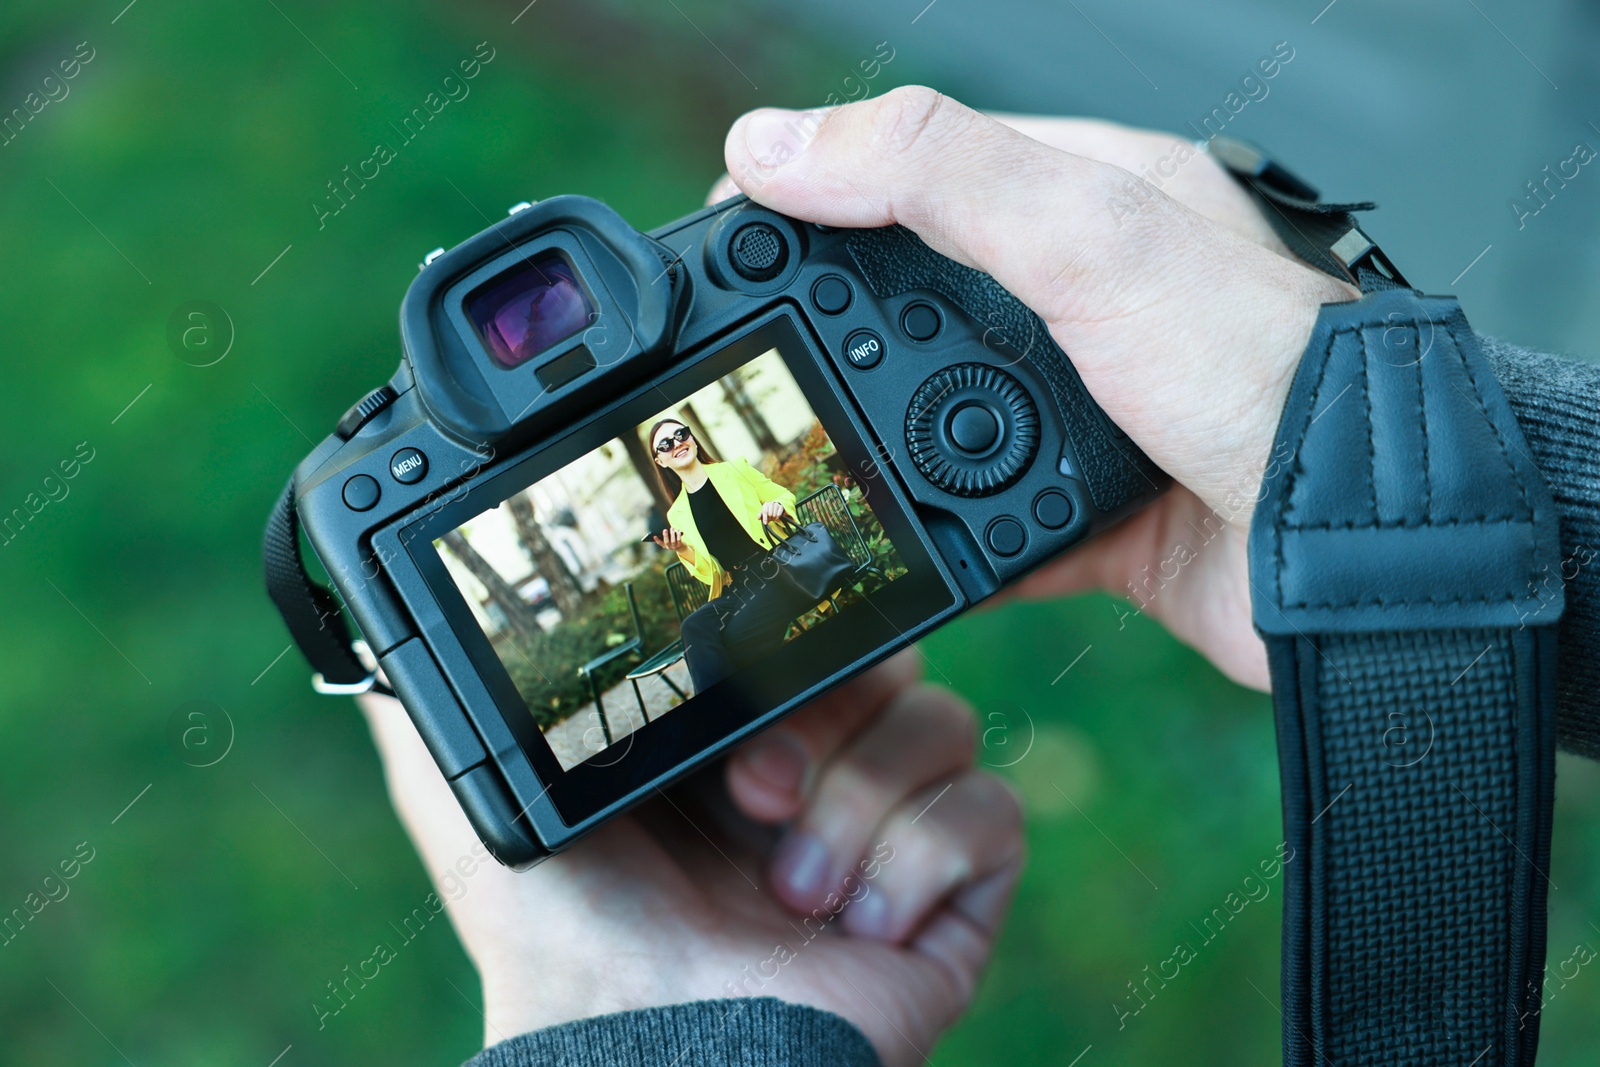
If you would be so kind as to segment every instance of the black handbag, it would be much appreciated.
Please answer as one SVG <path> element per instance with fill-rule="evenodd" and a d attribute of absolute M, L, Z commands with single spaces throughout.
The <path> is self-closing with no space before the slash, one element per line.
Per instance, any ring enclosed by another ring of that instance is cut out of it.
<path fill-rule="evenodd" d="M 779 575 L 807 599 L 821 601 L 845 584 L 856 568 L 855 563 L 841 547 L 822 522 L 813 522 L 803 526 L 783 515 L 773 523 L 763 524 L 771 545 L 770 556 L 779 563 Z"/>

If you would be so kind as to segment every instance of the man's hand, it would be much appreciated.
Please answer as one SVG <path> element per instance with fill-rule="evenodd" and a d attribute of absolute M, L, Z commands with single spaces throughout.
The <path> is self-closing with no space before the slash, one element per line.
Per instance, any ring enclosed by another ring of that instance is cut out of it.
<path fill-rule="evenodd" d="M 1020 815 L 1008 789 L 972 767 L 973 713 L 950 693 L 917 684 L 909 653 L 842 687 L 752 742 L 728 761 L 725 780 L 700 780 L 709 802 L 663 796 L 532 871 L 516 875 L 490 863 L 463 881 L 457 863 L 481 848 L 404 713 L 394 701 L 364 698 L 399 810 L 484 981 L 488 1041 L 583 1016 L 748 991 L 836 1011 L 865 1031 L 887 1064 L 917 1063 L 967 1004 L 1021 866 Z M 758 111 L 738 121 L 726 142 L 729 173 L 752 198 L 795 217 L 841 226 L 907 225 L 939 252 L 988 272 L 1042 316 L 1099 403 L 1179 484 L 1161 502 L 1022 583 L 1023 593 L 1046 595 L 1094 587 L 1125 593 L 1183 543 L 1200 547 L 1143 605 L 1240 682 L 1267 684 L 1262 647 L 1250 628 L 1244 538 L 1263 473 L 1272 477 L 1271 442 L 1290 379 L 1322 303 L 1355 298 L 1355 291 L 1293 260 L 1248 200 L 1214 162 L 1180 139 L 1079 120 L 984 117 L 925 89 L 904 89 L 828 112 L 811 142 L 795 144 L 791 113 Z"/>
<path fill-rule="evenodd" d="M 663 795 L 530 871 L 514 873 L 489 860 L 402 707 L 391 698 L 361 697 L 386 770 L 392 798 L 483 981 L 487 1044 L 558 1023 L 617 1011 L 746 995 L 772 996 L 838 1013 L 864 1031 L 887 1066 L 920 1064 L 939 1036 L 966 1008 L 1019 874 L 1022 848 L 1019 807 L 1002 781 L 973 767 L 976 726 L 972 709 L 949 691 L 918 683 L 917 654 L 908 651 L 844 685 L 749 743 L 689 789 Z"/>
<path fill-rule="evenodd" d="M 1040 315 L 1106 413 L 1180 484 L 1152 507 L 1021 583 L 1022 595 L 1053 595 L 1095 587 L 1130 596 L 1237 681 L 1262 689 L 1269 685 L 1263 646 L 1250 625 L 1245 539 L 1261 481 L 1292 458 L 1268 455 L 1289 385 L 1322 303 L 1355 299 L 1356 290 L 1290 258 L 1247 198 L 1210 158 L 1176 137 L 1123 130 L 1105 123 L 984 116 L 926 88 L 908 87 L 811 117 L 767 108 L 744 115 L 729 132 L 724 151 L 731 180 L 754 200 L 794 217 L 845 228 L 903 224 L 944 255 L 987 272 Z M 796 141 L 796 131 L 815 131 L 808 141 Z"/>

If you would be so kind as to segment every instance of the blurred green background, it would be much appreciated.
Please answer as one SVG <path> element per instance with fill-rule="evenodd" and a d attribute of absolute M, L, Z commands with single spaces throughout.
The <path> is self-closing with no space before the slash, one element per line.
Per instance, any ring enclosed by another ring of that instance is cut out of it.
<path fill-rule="evenodd" d="M 10 0 L 0 14 L 0 114 L 9 113 L 84 41 L 94 56 L 0 151 L 0 434 L 0 514 L 57 495 L 0 548 L 0 915 L 10 914 L 86 841 L 94 857 L 32 921 L 0 946 L 0 1061 L 22 1064 L 267 1064 L 291 1045 L 281 1064 L 459 1063 L 480 1045 L 477 981 L 447 926 L 433 924 L 321 1033 L 310 1003 L 429 891 L 425 876 L 390 810 L 371 745 L 353 704 L 314 696 L 259 583 L 259 537 L 266 511 L 293 465 L 357 396 L 387 378 L 398 358 L 395 308 L 423 253 L 474 233 L 516 201 L 578 191 L 607 200 L 642 229 L 694 210 L 720 171 L 722 133 L 735 115 L 759 103 L 820 104 L 885 39 L 896 52 L 870 89 L 925 80 L 982 103 L 1080 109 L 1148 119 L 1156 98 L 1167 126 L 1204 111 L 1280 33 L 1232 8 L 1200 75 L 1159 25 L 1165 2 L 1107 24 L 1167 96 L 1154 98 L 1082 19 L 1059 41 L 1101 57 L 1078 95 L 1018 96 L 1026 65 L 976 67 L 951 59 L 952 36 L 974 4 L 894 5 L 892 32 L 837 14 L 842 5 L 725 7 L 705 2 L 384 4 L 98 2 L 88 7 Z M 1276 1061 L 1279 878 L 1123 1029 L 1113 1005 L 1275 850 L 1280 830 L 1269 701 L 1231 685 L 1152 624 L 1093 597 L 975 613 L 924 643 L 932 673 L 970 696 L 984 718 L 984 760 L 1014 778 L 1029 801 L 1031 865 L 973 1012 L 931 1055 L 937 1064 L 1072 1063 L 1187 1064 L 1271 1063 Z M 1593 765 L 1563 758 L 1552 880 L 1551 964 L 1600 941 L 1600 779 Z M 496 52 L 470 89 L 320 231 L 311 204 L 483 40 Z M 1549 985 L 1542 1064 L 1590 1064 L 1600 1031 L 1600 974 Z M 237 333 L 227 357 L 207 368 L 181 362 L 166 341 L 169 315 L 194 299 L 222 305 Z M 193 701 L 207 702 L 221 760 L 191 767 L 172 737 L 175 715 Z M 1032 4 L 995 6 L 1009 33 L 1028 35 Z M 93 452 L 72 480 L 46 484 L 63 460 Z M 1381 200 L 1391 178 L 1376 158 L 1362 171 Z M 1289 100 L 1272 118 L 1314 141 Z M 1394 187 L 1411 197 L 1422 181 L 1402 159 Z M 1498 232 L 1465 240 L 1461 263 Z M 1487 296 L 1502 331 L 1518 320 Z"/>

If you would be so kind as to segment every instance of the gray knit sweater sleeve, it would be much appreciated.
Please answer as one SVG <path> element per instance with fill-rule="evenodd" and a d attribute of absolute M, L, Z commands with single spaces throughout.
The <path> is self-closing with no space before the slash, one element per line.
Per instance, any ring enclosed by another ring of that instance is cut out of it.
<path fill-rule="evenodd" d="M 464 1067 L 777 1067 L 879 1067 L 879 1058 L 861 1031 L 838 1015 L 768 997 L 698 1002 L 647 1009 L 580 1020 L 517 1036 L 488 1048 Z"/>
<path fill-rule="evenodd" d="M 1548 582 L 1565 584 L 1566 604 L 1558 635 L 1558 742 L 1564 750 L 1600 760 L 1600 366 L 1534 352 L 1485 337 L 1484 352 L 1509 401 L 1532 452 L 1531 458 L 1549 483 L 1561 520 L 1561 573 L 1548 576 Z"/>

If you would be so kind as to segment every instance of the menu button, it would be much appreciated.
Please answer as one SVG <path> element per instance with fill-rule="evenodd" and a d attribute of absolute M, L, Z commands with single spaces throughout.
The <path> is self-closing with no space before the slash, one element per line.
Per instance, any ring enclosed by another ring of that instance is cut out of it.
<path fill-rule="evenodd" d="M 394 454 L 390 462 L 391 473 L 395 480 L 403 484 L 412 484 L 421 480 L 427 474 L 427 460 L 423 453 L 415 448 L 406 448 Z"/>

